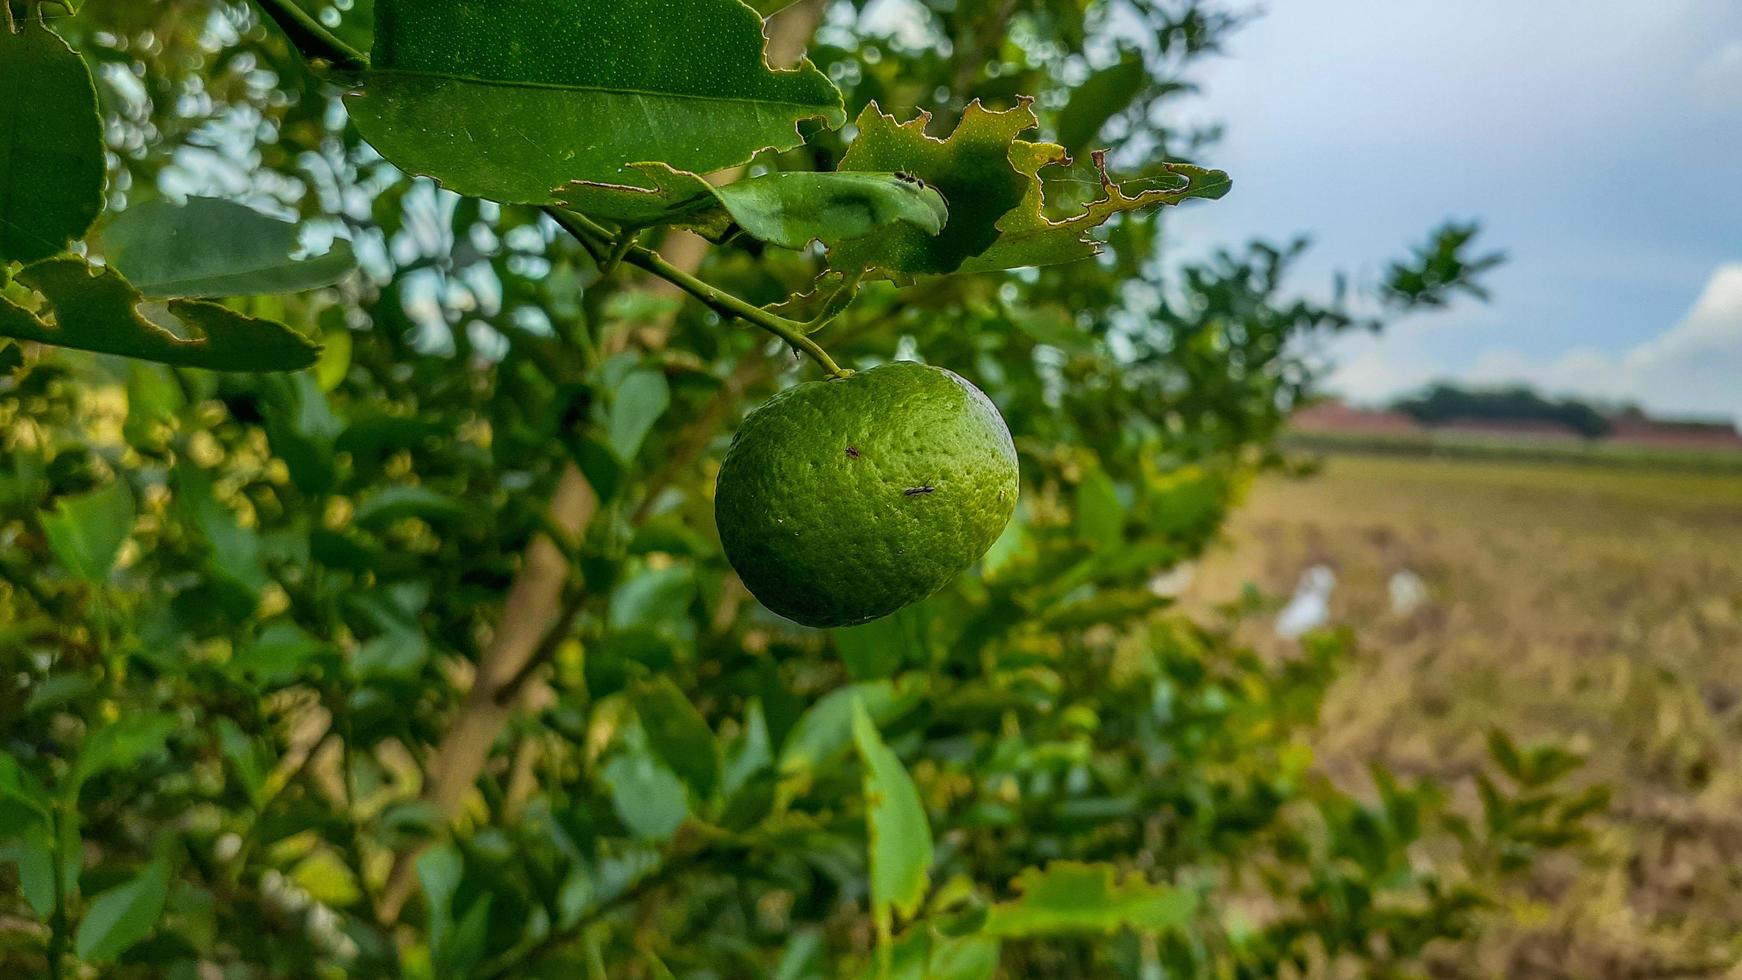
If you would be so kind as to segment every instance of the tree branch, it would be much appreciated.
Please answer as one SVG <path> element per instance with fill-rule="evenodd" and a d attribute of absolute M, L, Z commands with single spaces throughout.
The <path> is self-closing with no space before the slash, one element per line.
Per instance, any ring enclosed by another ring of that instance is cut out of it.
<path fill-rule="evenodd" d="M 852 372 L 841 368 L 820 345 L 806 336 L 806 325 L 772 313 L 707 283 L 670 262 L 653 250 L 632 243 L 618 245 L 618 236 L 582 215 L 555 208 L 546 208 L 546 212 L 574 237 L 590 244 L 589 252 L 605 258 L 600 262 L 601 274 L 618 261 L 640 268 L 665 280 L 726 317 L 739 319 L 772 333 L 790 346 L 808 355 L 833 378 L 848 377 Z"/>

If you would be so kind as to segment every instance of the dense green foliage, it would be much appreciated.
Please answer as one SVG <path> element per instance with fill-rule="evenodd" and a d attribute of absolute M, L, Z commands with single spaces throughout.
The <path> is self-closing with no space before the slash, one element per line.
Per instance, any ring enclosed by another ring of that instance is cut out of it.
<path fill-rule="evenodd" d="M 726 58 L 731 85 L 693 70 L 706 43 L 740 45 L 754 19 L 736 0 L 689 0 L 684 19 L 646 13 L 649 3 L 518 0 L 531 33 L 462 42 L 475 64 L 448 64 L 461 24 L 417 23 L 423 4 L 363 2 L 318 11 L 207 0 L 40 8 L 99 78 L 111 206 L 80 253 L 4 270 L 0 333 L 28 341 L 0 351 L 0 657 L 12 682 L 0 689 L 0 966 L 5 975 L 466 977 L 1193 976 L 1417 975 L 1439 941 L 1463 935 L 1512 870 L 1574 839 L 1601 796 L 1557 789 L 1576 759 L 1495 740 L 1504 775 L 1480 779 L 1480 811 L 1456 812 L 1443 791 L 1375 775 L 1371 793 L 1353 797 L 1314 773 L 1306 738 L 1348 640 L 1316 636 L 1293 661 L 1268 663 L 1170 611 L 1163 574 L 1205 547 L 1311 375 L 1298 344 L 1369 320 L 1285 291 L 1291 248 L 1253 244 L 1185 265 L 1166 256 L 1157 206 L 1226 193 L 1226 177 L 1186 163 L 1212 141 L 1162 124 L 1191 67 L 1239 22 L 1210 2 L 925 2 L 901 30 L 879 30 L 852 1 L 789 7 L 770 30 L 815 35 L 800 75 Z M 710 499 L 718 459 L 745 410 L 817 370 L 783 345 L 852 369 L 906 357 L 951 367 L 983 389 L 1010 420 L 1024 477 L 1018 516 L 977 569 L 899 615 L 847 631 L 804 631 L 751 602 L 722 556 Z M 581 17 L 608 49 L 658 53 L 675 85 L 769 100 L 803 129 L 709 127 L 697 160 L 649 149 L 623 184 L 606 183 L 576 141 L 654 108 L 654 94 L 596 84 L 587 99 L 552 106 L 563 86 L 599 83 L 571 60 Z M 179 248 L 189 222 L 125 217 L 188 196 L 227 199 L 300 222 L 315 253 L 336 233 L 362 271 L 341 281 L 268 234 L 268 275 L 243 275 L 235 249 Z M 1443 304 L 1480 267 L 1455 228 L 1392 273 L 1387 309 Z M 682 168 L 726 165 L 772 142 L 757 170 L 856 176 L 699 196 Z M 659 255 L 690 247 L 657 226 L 688 223 L 729 241 L 691 281 Z M 1034 126 L 1109 147 L 1128 187 L 1023 134 Z M 477 114 L 495 128 L 466 156 L 448 128 L 420 144 L 406 127 L 465 126 Z M 380 155 L 501 202 L 459 197 L 407 176 Z M 783 245 L 821 213 L 828 254 Z M 701 303 L 681 302 L 626 268 L 681 282 Z M 576 159 L 525 188 L 524 155 L 561 162 Z M 526 629 L 537 631 L 517 663 L 496 655 Z M 1082 237 L 1112 218 L 1100 258 Z M 827 126 L 862 111 L 853 142 Z"/>
<path fill-rule="evenodd" d="M 1551 399 L 1523 386 L 1491 389 L 1470 389 L 1448 384 L 1435 384 L 1421 394 L 1397 401 L 1393 407 L 1429 425 L 1455 421 L 1546 423 L 1563 427 L 1590 438 L 1599 438 L 1610 433 L 1611 424 L 1605 412 L 1587 403 L 1570 399 Z"/>

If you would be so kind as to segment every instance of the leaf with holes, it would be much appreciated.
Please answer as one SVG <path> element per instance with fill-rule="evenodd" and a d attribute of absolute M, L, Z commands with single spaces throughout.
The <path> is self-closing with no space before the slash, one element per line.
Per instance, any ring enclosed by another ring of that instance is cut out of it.
<path fill-rule="evenodd" d="M 172 299 L 164 303 L 151 303 L 114 269 L 98 269 L 74 256 L 60 256 L 24 267 L 16 280 L 41 295 L 43 306 L 34 312 L 0 298 L 0 336 L 187 367 L 250 372 L 298 370 L 312 365 L 318 358 L 320 347 L 283 324 L 242 314 L 220 305 L 202 300 Z M 167 320 L 178 323 L 180 334 L 163 323 Z"/>
<path fill-rule="evenodd" d="M 796 123 L 816 118 L 836 127 L 846 120 L 839 91 L 807 60 L 793 70 L 774 70 L 765 59 L 761 17 L 737 0 L 451 0 L 437 5 L 418 0 L 377 0 L 373 66 L 348 104 L 360 131 L 386 158 L 408 172 L 432 177 L 457 193 L 513 203 L 554 204 L 552 189 L 576 180 L 644 185 L 627 164 L 660 160 L 681 170 L 704 173 L 740 165 L 762 148 L 789 149 L 802 143 Z"/>
<path fill-rule="evenodd" d="M 842 172 L 905 173 L 936 189 L 948 206 L 948 220 L 937 235 L 912 226 L 892 226 L 879 233 L 845 243 L 830 255 L 831 266 L 840 270 L 875 269 L 895 281 L 910 281 L 915 275 L 951 273 L 995 244 L 1000 234 L 998 219 L 1022 203 L 1030 181 L 1011 164 L 1011 151 L 1017 135 L 1037 125 L 1027 99 L 1015 108 L 998 113 L 971 102 L 953 133 L 946 139 L 937 139 L 924 132 L 931 116 L 927 112 L 906 123 L 900 123 L 871 103 L 856 121 L 859 133 L 838 166 Z"/>
<path fill-rule="evenodd" d="M 737 231 L 764 242 L 795 250 L 820 240 L 827 248 L 899 224 L 933 235 L 940 233 L 949 215 L 942 195 L 917 178 L 895 173 L 782 172 L 753 177 L 717 187 L 700 177 L 662 164 L 636 164 L 630 168 L 643 176 L 652 189 L 574 181 L 557 191 L 563 206 L 629 227 L 673 224 L 691 228 L 716 242 Z"/>
<path fill-rule="evenodd" d="M 349 243 L 338 239 L 325 254 L 304 260 L 293 257 L 298 248 L 298 227 L 228 201 L 195 198 L 182 207 L 158 200 L 127 208 L 102 231 L 108 260 L 146 297 L 221 297 L 300 292 L 331 285 L 345 278 L 357 265 Z"/>
<path fill-rule="evenodd" d="M 1096 256 L 1102 247 L 1088 238 L 1088 233 L 1121 213 L 1179 204 L 1195 198 L 1214 200 L 1223 197 L 1232 185 L 1227 173 L 1184 164 L 1162 164 L 1169 181 L 1167 186 L 1148 188 L 1130 195 L 1107 175 L 1102 154 L 1095 155 L 1103 194 L 1082 213 L 1062 221 L 1052 221 L 1044 216 L 1044 190 L 1038 174 L 1042 168 L 1069 161 L 1063 149 L 1055 144 L 1019 142 L 1012 147 L 1011 160 L 1031 182 L 1021 205 L 998 220 L 999 238 L 989 249 L 963 263 L 960 272 L 982 272 L 1068 263 Z"/>
<path fill-rule="evenodd" d="M 0 106 L 6 107 L 0 114 L 0 263 L 37 261 L 63 251 L 70 241 L 81 238 L 102 209 L 105 172 L 105 154 L 95 88 L 85 63 L 58 35 L 32 20 L 17 35 L 0 27 Z"/>

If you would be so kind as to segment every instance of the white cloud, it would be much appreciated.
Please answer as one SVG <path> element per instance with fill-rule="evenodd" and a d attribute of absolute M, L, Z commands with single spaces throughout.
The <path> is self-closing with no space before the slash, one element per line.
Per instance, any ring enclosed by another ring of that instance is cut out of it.
<path fill-rule="evenodd" d="M 1659 413 L 1723 416 L 1742 420 L 1742 262 L 1716 268 L 1686 318 L 1664 333 L 1617 353 L 1581 347 L 1547 358 L 1532 357 L 1514 348 L 1498 347 L 1483 351 L 1468 369 L 1458 373 L 1459 380 L 1481 384 L 1525 383 L 1552 394 L 1637 402 Z M 1330 385 L 1353 400 L 1379 401 L 1447 374 L 1402 350 L 1391 350 L 1377 340 L 1360 349 L 1345 350 Z"/>
<path fill-rule="evenodd" d="M 1327 388 L 1354 402 L 1361 404 L 1382 404 L 1406 392 L 1420 389 L 1430 382 L 1446 377 L 1446 372 L 1431 361 L 1408 349 L 1402 338 L 1360 334 L 1340 338 L 1327 355 L 1334 367 L 1327 380 Z"/>

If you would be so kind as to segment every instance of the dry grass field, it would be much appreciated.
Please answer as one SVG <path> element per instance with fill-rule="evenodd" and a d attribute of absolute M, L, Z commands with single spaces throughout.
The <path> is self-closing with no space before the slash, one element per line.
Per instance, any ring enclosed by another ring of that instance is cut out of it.
<path fill-rule="evenodd" d="M 1285 597 L 1312 564 L 1329 565 L 1339 579 L 1330 604 L 1332 622 L 1354 628 L 1363 652 L 1326 707 L 1319 755 L 1335 778 L 1359 786 L 1370 757 L 1405 773 L 1456 776 L 1483 762 L 1485 732 L 1496 725 L 1524 740 L 1555 739 L 1588 754 L 1587 777 L 1613 785 L 1615 806 L 1592 853 L 1544 867 L 1515 895 L 1506 926 L 1484 940 L 1470 975 L 1548 977 L 1742 977 L 1742 794 L 1742 475 L 1565 464 L 1338 454 L 1308 478 L 1267 477 L 1255 486 L 1224 547 L 1205 560 L 1187 598 L 1192 605 L 1231 601 L 1249 584 Z M 1427 584 L 1427 600 L 1405 613 L 1394 609 L 1387 583 L 1398 571 L 1412 572 Z M 1249 627 L 1251 641 L 1287 655 L 1264 621 Z"/>

